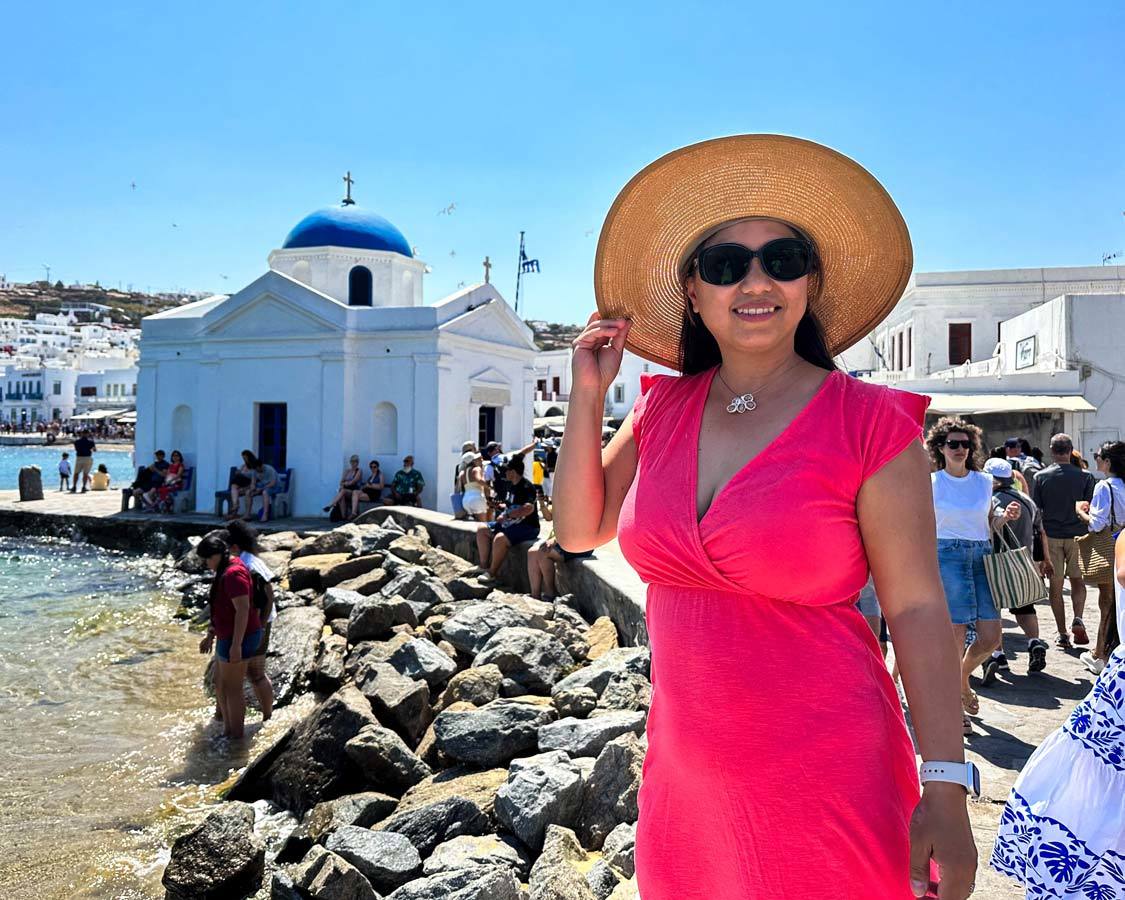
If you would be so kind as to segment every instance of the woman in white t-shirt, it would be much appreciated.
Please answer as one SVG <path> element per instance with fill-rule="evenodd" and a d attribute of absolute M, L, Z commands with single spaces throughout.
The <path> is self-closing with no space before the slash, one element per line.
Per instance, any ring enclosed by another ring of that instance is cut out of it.
<path fill-rule="evenodd" d="M 1078 504 L 1077 515 L 1087 521 L 1090 533 L 1096 533 L 1110 526 L 1115 540 L 1125 522 L 1125 441 L 1104 442 L 1095 456 L 1098 471 L 1107 476 L 1095 484 L 1092 500 Z M 1114 648 L 1106 643 L 1115 622 L 1115 586 L 1112 571 L 1104 583 L 1098 585 L 1100 619 L 1097 640 L 1094 649 L 1081 654 L 1080 660 L 1091 673 L 1100 675 Z"/>
<path fill-rule="evenodd" d="M 991 531 L 1001 527 L 1005 518 L 1017 520 L 1021 513 L 1020 503 L 1012 503 L 994 514 L 992 478 L 979 469 L 983 456 L 980 429 L 956 417 L 946 417 L 939 420 L 928 433 L 926 442 L 935 470 L 931 476 L 937 531 L 937 550 L 939 569 L 953 626 L 954 637 L 961 661 L 962 695 L 965 733 L 972 733 L 968 716 L 979 714 L 979 701 L 969 682 L 970 674 L 1001 644 L 1001 630 L 999 612 L 994 603 L 983 565 L 984 556 L 991 552 Z M 969 625 L 975 626 L 976 638 L 966 649 L 965 638 Z"/>

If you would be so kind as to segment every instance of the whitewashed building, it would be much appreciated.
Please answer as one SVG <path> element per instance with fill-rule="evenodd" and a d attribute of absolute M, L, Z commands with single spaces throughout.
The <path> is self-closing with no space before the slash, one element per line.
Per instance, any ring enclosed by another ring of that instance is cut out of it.
<path fill-rule="evenodd" d="M 870 336 L 838 358 L 841 365 L 864 378 L 932 396 L 931 418 L 941 414 L 962 414 L 984 429 L 989 446 L 999 445 L 1008 436 L 1026 437 L 1032 444 L 1045 448 L 1052 432 L 1067 431 L 1088 460 L 1101 441 L 1120 438 L 1125 430 L 1125 306 L 1125 267 L 1095 266 L 928 273 L 915 273 L 895 310 Z"/>
<path fill-rule="evenodd" d="M 196 506 L 209 509 L 214 492 L 226 488 L 230 466 L 240 464 L 240 450 L 249 449 L 277 467 L 293 469 L 294 514 L 318 515 L 334 494 L 342 468 L 351 454 L 378 459 L 388 479 L 409 453 L 426 480 L 425 506 L 449 511 L 453 476 L 463 440 L 498 440 L 518 447 L 531 433 L 536 349 L 531 333 L 490 283 L 477 284 L 430 305 L 423 305 L 424 266 L 396 226 L 351 204 L 316 211 L 301 221 L 269 256 L 267 272 L 236 293 L 209 298 L 144 318 L 142 328 L 136 435 L 137 459 L 149 459 L 154 449 L 179 449 L 197 470 Z"/>

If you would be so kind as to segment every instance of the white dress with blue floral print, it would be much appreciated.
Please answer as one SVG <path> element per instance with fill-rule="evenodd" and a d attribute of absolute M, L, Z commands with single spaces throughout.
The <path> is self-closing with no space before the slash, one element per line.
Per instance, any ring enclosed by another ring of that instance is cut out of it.
<path fill-rule="evenodd" d="M 993 868 L 1024 883 L 1028 900 L 1071 897 L 1075 900 L 1125 900 L 1125 643 L 1116 649 L 1091 692 L 1075 709 L 1066 723 L 1036 750 L 1017 779 L 1001 820 L 991 863 Z M 1116 585 L 1118 632 L 1125 634 L 1125 589 Z"/>

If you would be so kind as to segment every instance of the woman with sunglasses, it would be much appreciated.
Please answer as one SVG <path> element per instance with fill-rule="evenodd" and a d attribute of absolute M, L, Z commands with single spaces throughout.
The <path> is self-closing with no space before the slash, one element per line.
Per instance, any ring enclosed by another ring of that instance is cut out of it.
<path fill-rule="evenodd" d="M 902 900 L 926 895 L 961 900 L 971 894 L 976 858 L 966 807 L 966 791 L 980 786 L 959 734 L 958 663 L 952 640 L 932 639 L 951 630 L 936 563 L 934 519 L 921 428 L 927 398 L 859 381 L 837 370 L 832 357 L 865 337 L 893 307 L 910 277 L 911 249 L 904 221 L 882 186 L 854 161 L 818 144 L 778 135 L 739 135 L 682 148 L 656 161 L 631 180 L 611 208 L 599 241 L 594 280 L 599 309 L 573 344 L 571 394 L 554 487 L 556 537 L 570 552 L 586 552 L 613 539 L 648 587 L 645 610 L 653 688 L 635 850 L 638 885 L 644 900 L 788 900 L 826 896 Z M 605 397 L 626 350 L 679 370 L 683 376 L 642 376 L 637 404 L 603 452 L 600 438 Z M 920 774 L 896 692 L 873 635 L 854 604 L 870 572 L 896 645 L 924 765 Z M 816 646 L 816 663 L 793 678 L 793 646 Z"/>
<path fill-rule="evenodd" d="M 1001 644 L 1001 621 L 985 573 L 983 560 L 991 551 L 991 532 L 1002 528 L 1005 521 L 1018 519 L 1021 514 L 1021 504 L 1012 501 L 1002 511 L 993 507 L 993 478 L 980 470 L 982 446 L 980 429 L 956 417 L 943 417 L 930 430 L 925 441 L 935 470 L 931 476 L 932 494 L 936 521 L 937 556 L 941 579 L 953 626 L 954 642 L 961 660 L 962 727 L 965 734 L 973 733 L 969 717 L 979 715 L 979 699 L 971 687 L 969 678 L 974 669 L 986 661 Z M 975 627 L 976 637 L 966 648 L 965 641 L 969 626 Z"/>

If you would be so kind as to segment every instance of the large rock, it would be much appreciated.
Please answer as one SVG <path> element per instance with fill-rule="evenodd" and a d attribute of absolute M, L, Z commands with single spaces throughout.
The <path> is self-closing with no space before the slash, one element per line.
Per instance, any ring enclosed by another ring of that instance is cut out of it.
<path fill-rule="evenodd" d="M 283 551 L 291 554 L 301 542 L 299 535 L 294 530 L 267 534 L 260 534 L 257 541 L 259 548 L 262 552 L 260 556 L 265 553 L 279 552 Z"/>
<path fill-rule="evenodd" d="M 641 675 L 627 671 L 620 671 L 613 674 L 597 702 L 597 708 L 605 710 L 618 710 L 647 711 L 651 705 L 652 688 L 651 683 Z"/>
<path fill-rule="evenodd" d="M 388 548 L 390 552 L 407 562 L 413 564 L 418 562 L 430 548 L 430 544 L 412 535 L 402 535 L 393 541 Z"/>
<path fill-rule="evenodd" d="M 474 659 L 473 666 L 495 664 L 505 676 L 531 693 L 549 693 L 553 685 L 573 667 L 573 660 L 566 648 L 557 638 L 543 631 L 530 627 L 507 627 L 499 630 L 491 637 Z"/>
<path fill-rule="evenodd" d="M 624 874 L 626 878 L 631 878 L 635 873 L 635 858 L 636 822 L 626 822 L 617 826 L 606 836 L 602 849 L 604 859 Z"/>
<path fill-rule="evenodd" d="M 267 672 L 273 688 L 275 706 L 279 707 L 290 703 L 296 696 L 310 688 L 316 667 L 321 635 L 325 620 L 323 612 L 315 607 L 291 607 L 280 611 L 271 627 L 269 647 L 267 653 Z"/>
<path fill-rule="evenodd" d="M 221 805 L 197 826 L 177 839 L 172 846 L 171 857 L 162 878 L 168 900 L 223 900 L 253 892 L 260 886 L 264 870 L 265 846 L 253 832 L 254 810 L 248 804 L 230 801 Z"/>
<path fill-rule="evenodd" d="M 395 625 L 407 624 L 412 628 L 417 625 L 417 619 L 413 610 L 401 596 L 374 596 L 364 597 L 362 602 L 356 602 L 348 618 L 348 640 L 352 645 L 365 640 L 382 639 L 390 636 Z"/>
<path fill-rule="evenodd" d="M 306 557 L 332 554 L 337 555 L 342 554 L 346 556 L 358 555 L 362 548 L 362 534 L 359 529 L 349 523 L 327 532 L 312 536 L 300 542 L 292 551 L 294 560 Z"/>
<path fill-rule="evenodd" d="M 376 724 L 364 728 L 346 743 L 345 749 L 348 755 L 361 771 L 370 784 L 397 796 L 432 774 L 430 768 L 418 757 L 410 749 L 394 731 Z"/>
<path fill-rule="evenodd" d="M 325 591 L 321 603 L 327 620 L 349 617 L 354 607 L 365 600 L 365 594 L 338 586 L 334 586 Z"/>
<path fill-rule="evenodd" d="M 397 798 L 381 793 L 372 791 L 352 794 L 317 804 L 308 814 L 303 824 L 310 839 L 316 841 L 344 826 L 369 827 L 392 813 L 398 802 Z"/>
<path fill-rule="evenodd" d="M 540 751 L 563 750 L 572 756 L 598 756 L 609 741 L 625 733 L 641 734 L 645 729 L 646 714 L 642 712 L 619 711 L 606 713 L 585 719 L 567 718 L 544 725 L 539 732 L 539 747 Z"/>
<path fill-rule="evenodd" d="M 567 717 L 584 718 L 598 706 L 599 699 L 596 693 L 589 688 L 571 688 L 552 692 L 552 699 L 556 709 L 561 717 Z"/>
<path fill-rule="evenodd" d="M 442 549 L 433 547 L 428 547 L 418 563 L 433 572 L 434 576 L 444 583 L 448 583 L 452 579 L 463 575 L 476 569 L 473 563 Z"/>
<path fill-rule="evenodd" d="M 424 681 L 435 691 L 441 688 L 457 671 L 457 664 L 445 653 L 428 640 L 423 638 L 415 638 L 400 646 L 386 661 L 402 674 L 413 679 Z"/>
<path fill-rule="evenodd" d="M 394 570 L 392 578 L 381 590 L 382 596 L 391 597 L 396 595 L 406 598 L 430 575 L 424 568 L 411 565 L 402 565 Z M 388 556 L 388 562 L 392 559 Z"/>
<path fill-rule="evenodd" d="M 396 634 L 384 641 L 362 641 L 352 646 L 348 653 L 345 664 L 346 671 L 349 677 L 360 679 L 365 668 L 376 663 L 386 663 L 390 657 L 398 648 L 412 639 L 412 635 Z"/>
<path fill-rule="evenodd" d="M 341 857 L 318 846 L 312 848 L 298 866 L 294 868 L 292 879 L 294 884 L 306 895 L 317 900 L 381 900 L 361 872 Z"/>
<path fill-rule="evenodd" d="M 289 561 L 292 554 L 288 551 L 278 550 L 276 551 L 263 551 L 257 554 L 258 558 L 273 572 L 275 576 L 280 577 L 287 573 Z"/>
<path fill-rule="evenodd" d="M 586 881 L 585 872 L 588 867 L 587 856 L 572 830 L 556 825 L 548 825 L 543 850 L 532 869 L 529 884 L 530 900 L 598 900 Z"/>
<path fill-rule="evenodd" d="M 396 527 L 392 528 L 385 523 L 381 526 L 377 524 L 371 524 L 375 521 L 373 517 L 379 510 L 369 510 L 350 523 L 360 536 L 360 553 L 370 553 L 377 550 L 387 550 L 392 542 L 403 534 L 402 530 Z M 393 520 L 388 520 L 389 524 L 394 525 Z"/>
<path fill-rule="evenodd" d="M 549 823 L 573 828 L 582 802 L 583 783 L 581 774 L 561 750 L 515 761 L 511 767 L 507 781 L 498 791 L 495 806 L 497 820 L 531 849 L 537 851 L 542 848 L 545 829 Z"/>
<path fill-rule="evenodd" d="M 427 876 L 443 872 L 458 871 L 474 867 L 508 866 L 522 881 L 530 871 L 531 860 L 519 844 L 514 840 L 490 834 L 479 836 L 463 835 L 439 845 L 424 863 L 422 872 Z"/>
<path fill-rule="evenodd" d="M 387 897 L 386 900 L 521 900 L 522 894 L 518 880 L 509 868 L 502 866 L 475 866 L 462 870 L 437 873 L 408 883 Z"/>
<path fill-rule="evenodd" d="M 18 474 L 18 482 L 19 498 L 21 502 L 40 501 L 44 499 L 41 471 L 38 466 L 22 466 Z M 84 485 L 83 491 L 87 490 Z"/>
<path fill-rule="evenodd" d="M 478 667 L 471 667 L 455 674 L 450 680 L 435 707 L 438 712 L 456 702 L 469 702 L 476 706 L 483 706 L 498 698 L 501 682 L 503 677 L 498 667 L 490 664 Z"/>
<path fill-rule="evenodd" d="M 590 665 L 573 672 L 560 680 L 552 687 L 552 693 L 572 688 L 583 687 L 591 688 L 599 698 L 615 672 L 632 672 L 646 678 L 650 678 L 650 660 L 648 648 L 639 647 L 625 647 L 607 651 Z"/>
<path fill-rule="evenodd" d="M 306 589 L 318 590 L 322 588 L 322 574 L 349 558 L 349 554 L 306 555 L 300 558 L 294 557 L 290 562 L 287 574 L 289 590 L 294 592 Z"/>
<path fill-rule="evenodd" d="M 379 569 L 385 557 L 383 553 L 379 552 L 372 554 L 350 558 L 335 565 L 321 574 L 322 587 L 329 587 L 337 585 L 344 581 L 366 575 Z"/>
<path fill-rule="evenodd" d="M 471 656 L 479 654 L 492 637 L 503 628 L 512 627 L 529 627 L 533 617 L 508 605 L 482 602 L 468 605 L 448 618 L 442 625 L 442 637 L 459 650 Z"/>
<path fill-rule="evenodd" d="M 353 685 L 346 685 L 321 704 L 295 728 L 288 742 L 268 771 L 267 777 L 272 789 L 272 797 L 277 804 L 302 816 L 319 802 L 359 790 L 364 784 L 362 774 L 345 752 L 346 743 L 366 725 L 377 724 L 371 705 L 363 694 Z"/>
<path fill-rule="evenodd" d="M 391 579 L 391 573 L 384 568 L 376 568 L 364 574 L 340 582 L 336 587 L 356 592 L 365 596 L 369 596 L 378 593 Z"/>
<path fill-rule="evenodd" d="M 483 584 L 474 577 L 467 574 L 463 574 L 446 582 L 447 587 L 456 600 L 482 600 L 492 592 L 492 584 Z"/>
<path fill-rule="evenodd" d="M 312 684 L 315 690 L 325 693 L 333 692 L 343 684 L 346 674 L 345 663 L 347 651 L 347 639 L 332 632 L 321 636 L 316 664 L 312 679 Z"/>
<path fill-rule="evenodd" d="M 422 861 L 418 852 L 410 841 L 404 836 L 395 832 L 377 831 L 355 826 L 344 826 L 330 835 L 326 843 L 326 848 L 355 866 L 368 880 L 377 892 L 389 893 L 421 873 Z"/>
<path fill-rule="evenodd" d="M 439 579 L 432 577 L 426 577 L 421 580 L 406 597 L 408 601 L 415 610 L 420 621 L 427 617 L 428 613 L 437 605 L 456 602 L 444 584 Z"/>
<path fill-rule="evenodd" d="M 586 784 L 578 817 L 577 831 L 586 847 L 599 850 L 608 837 L 618 826 L 636 822 L 638 817 L 638 797 L 644 758 L 644 750 L 636 735 L 626 734 L 609 742 L 598 756 L 591 774 Z"/>
<path fill-rule="evenodd" d="M 586 633 L 585 637 L 589 647 L 587 656 L 592 661 L 597 659 L 619 646 L 618 635 L 616 627 L 610 618 L 603 616 L 594 621 Z"/>
<path fill-rule="evenodd" d="M 365 664 L 357 674 L 357 685 L 370 704 L 380 723 L 394 730 L 411 746 L 416 746 L 430 722 L 432 715 L 429 704 L 429 689 L 425 681 L 416 681 L 400 674 L 396 669 L 386 663 L 374 663 L 369 665 Z"/>
<path fill-rule="evenodd" d="M 529 627 L 545 630 L 554 616 L 554 608 L 552 603 L 534 599 L 528 595 L 512 593 L 500 590 L 493 590 L 486 599 L 490 602 L 510 606 L 529 617 Z"/>
<path fill-rule="evenodd" d="M 539 730 L 555 719 L 555 710 L 513 700 L 499 699 L 471 711 L 444 710 L 434 721 L 435 736 L 438 749 L 453 759 L 482 766 L 506 765 L 513 758 L 536 748 Z"/>
<path fill-rule="evenodd" d="M 406 836 L 423 856 L 429 856 L 437 845 L 460 835 L 482 835 L 488 833 L 491 827 L 489 819 L 479 807 L 468 798 L 453 796 L 420 807 L 395 813 L 379 825 L 383 830 L 396 832 Z"/>

